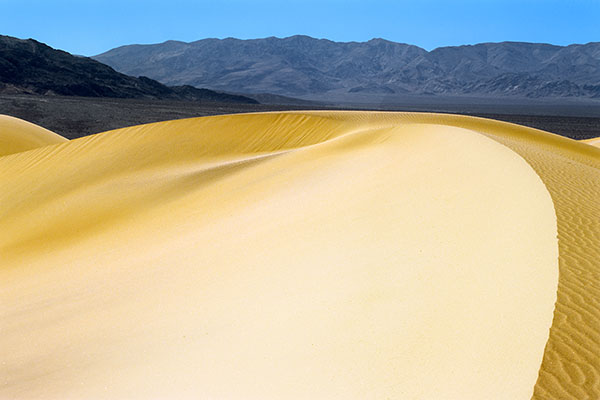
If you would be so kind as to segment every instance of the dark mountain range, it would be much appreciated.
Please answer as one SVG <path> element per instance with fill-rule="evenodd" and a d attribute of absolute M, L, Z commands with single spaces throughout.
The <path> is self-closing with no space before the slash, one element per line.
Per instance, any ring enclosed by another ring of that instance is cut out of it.
<path fill-rule="evenodd" d="M 121 72 L 133 75 L 145 75 L 169 85 L 188 85 L 241 93 L 267 93 L 316 99 L 339 94 L 371 94 L 381 96 L 396 96 L 408 94 L 430 95 L 513 96 L 536 98 L 555 97 L 575 97 L 600 98 L 600 43 L 564 46 L 517 42 L 485 43 L 474 45 L 438 48 L 429 52 L 416 46 L 376 39 L 365 42 L 350 42 L 342 43 L 302 36 L 295 36 L 282 39 L 272 37 L 252 40 L 226 39 L 205 39 L 190 43 L 174 41 L 151 45 L 130 45 L 117 48 L 92 58 L 109 65 Z"/>
<path fill-rule="evenodd" d="M 74 56 L 66 52 L 54 49 L 33 39 L 25 40 L 0 35 L 0 93 L 24 93 L 65 95 L 93 97 L 140 98 L 249 103 L 256 103 L 258 101 L 242 96 L 219 93 L 206 89 L 200 89 L 190 86 L 169 87 L 147 77 L 136 78 L 116 72 L 113 68 L 87 57 Z"/>

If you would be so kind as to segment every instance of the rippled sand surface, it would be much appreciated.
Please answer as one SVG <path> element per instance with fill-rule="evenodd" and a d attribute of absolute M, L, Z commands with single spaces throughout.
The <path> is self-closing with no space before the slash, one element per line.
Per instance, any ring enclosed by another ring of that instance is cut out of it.
<path fill-rule="evenodd" d="M 433 114 L 354 112 L 285 112 L 196 118 L 132 127 L 67 141 L 48 131 L 8 117 L 0 119 L 0 317 L 0 398 L 213 398 L 217 399 L 394 398 L 539 398 L 599 398 L 600 340 L 600 149 L 534 129 L 480 118 Z"/>

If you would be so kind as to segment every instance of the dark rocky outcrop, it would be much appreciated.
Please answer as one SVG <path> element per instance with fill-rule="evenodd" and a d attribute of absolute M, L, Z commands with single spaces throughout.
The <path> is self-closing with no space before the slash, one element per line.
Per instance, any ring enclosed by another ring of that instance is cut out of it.
<path fill-rule="evenodd" d="M 112 68 L 90 58 L 74 56 L 66 52 L 54 49 L 44 44 L 31 39 L 23 40 L 0 35 L 0 92 L 13 94 L 22 93 L 93 97 L 137 98 L 252 103 L 257 103 L 257 101 L 243 96 L 220 93 L 206 89 L 199 89 L 189 86 L 170 87 L 144 76 L 137 78 L 117 72 Z"/>

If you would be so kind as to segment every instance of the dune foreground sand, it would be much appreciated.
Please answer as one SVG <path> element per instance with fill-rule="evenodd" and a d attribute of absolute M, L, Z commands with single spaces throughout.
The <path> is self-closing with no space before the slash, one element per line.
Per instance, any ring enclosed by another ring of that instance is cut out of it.
<path fill-rule="evenodd" d="M 115 130 L 66 142 L 49 132 L 6 118 L 0 119 L 0 299 L 0 399 L 190 398 L 240 399 L 600 399 L 600 148 L 533 129 L 480 118 L 433 114 L 357 112 L 288 112 L 221 116 L 172 121 Z"/>

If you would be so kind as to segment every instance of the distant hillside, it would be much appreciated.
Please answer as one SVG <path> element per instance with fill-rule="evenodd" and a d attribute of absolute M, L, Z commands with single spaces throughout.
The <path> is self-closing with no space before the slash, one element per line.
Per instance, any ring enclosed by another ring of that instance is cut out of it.
<path fill-rule="evenodd" d="M 199 89 L 189 86 L 169 87 L 149 78 L 143 77 L 136 78 L 119 73 L 108 66 L 89 58 L 74 56 L 66 52 L 54 49 L 44 44 L 31 39 L 23 40 L 6 36 L 0 36 L 0 93 L 25 93 L 67 95 L 92 97 L 143 98 L 250 103 L 258 102 L 247 97 L 220 93 L 205 89 Z"/>
<path fill-rule="evenodd" d="M 491 43 L 454 47 L 442 47 L 429 52 L 416 46 L 376 39 L 365 42 L 352 42 L 342 43 L 302 36 L 295 36 L 284 39 L 270 38 L 249 40 L 227 39 L 205 39 L 190 43 L 171 41 L 159 44 L 123 46 L 93 57 L 123 73 L 148 76 L 170 85 L 187 85 L 243 93 L 267 92 L 287 96 L 299 96 L 317 98 L 324 94 L 371 94 L 380 96 L 394 96 L 406 94 L 493 96 L 515 96 L 535 98 L 552 97 L 577 97 L 600 98 L 600 43 L 590 43 L 583 45 L 558 46 L 546 44 L 511 42 Z"/>

